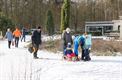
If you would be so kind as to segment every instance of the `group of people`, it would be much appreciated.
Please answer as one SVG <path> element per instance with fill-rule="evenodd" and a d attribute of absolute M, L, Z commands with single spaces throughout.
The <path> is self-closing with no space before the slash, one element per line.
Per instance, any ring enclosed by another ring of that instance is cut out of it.
<path fill-rule="evenodd" d="M 22 30 L 18 30 L 20 29 L 17 27 L 16 28 L 13 32 L 12 34 L 12 30 L 11 32 L 10 28 L 8 28 L 4 38 L 7 38 L 8 40 L 8 46 L 9 50 L 11 47 L 11 43 L 13 45 L 14 43 L 15 47 L 19 48 L 18 47 L 19 42 L 20 38 L 22 43 L 23 38 L 25 43 L 26 39 L 25 41 L 26 37 L 26 30 L 23 26 Z M 42 42 L 41 37 L 41 28 L 39 25 L 37 28 L 32 34 L 31 38 L 32 44 L 35 50 L 33 56 L 35 57 L 33 58 L 38 58 L 37 55 L 37 51 L 38 53 L 39 46 L 41 43 Z"/>
<path fill-rule="evenodd" d="M 67 29 L 63 31 L 62 35 L 63 43 L 63 51 L 64 55 L 63 53 L 63 58 L 68 60 L 71 61 L 76 61 L 80 60 L 78 56 L 79 55 L 78 52 L 78 47 L 80 46 L 82 50 L 81 60 L 87 61 L 91 60 L 89 53 L 90 53 L 92 43 L 91 39 L 91 35 L 86 33 L 82 35 L 76 35 L 74 39 L 72 39 L 72 36 L 70 32 L 70 28 L 67 28 Z M 37 54 L 39 47 L 39 46 L 42 42 L 41 37 L 41 28 L 39 25 L 36 30 L 33 32 L 31 37 L 32 45 L 34 48 L 33 57 L 36 59 L 38 59 Z M 74 45 L 74 50 L 73 52 L 72 45 Z"/>
<path fill-rule="evenodd" d="M 71 33 L 70 28 L 66 28 L 66 30 L 64 30 L 62 34 L 63 44 L 63 58 L 70 61 L 75 61 L 82 60 L 87 61 L 91 60 L 89 53 L 90 53 L 92 43 L 91 36 L 91 35 L 86 33 L 81 35 L 76 35 L 73 40 L 70 31 Z M 18 28 L 17 26 L 14 32 L 13 30 L 13 34 L 12 31 L 11 32 L 10 28 L 8 28 L 6 33 L 5 38 L 9 39 L 8 40 L 8 48 L 12 47 L 11 46 L 12 41 L 13 42 L 15 43 L 15 47 L 18 47 L 20 36 L 21 38 L 21 42 L 24 39 L 25 42 L 25 38 L 26 32 L 25 34 L 25 29 L 23 28 L 21 32 Z M 34 49 L 33 57 L 36 59 L 38 58 L 37 55 L 37 51 L 38 53 L 39 46 L 42 42 L 41 37 L 41 28 L 39 25 L 36 30 L 33 32 L 31 37 L 32 45 Z M 78 49 L 79 45 L 80 46 L 82 51 L 81 50 L 82 54 L 80 59 L 78 56 L 79 56 Z M 73 52 L 72 45 L 74 45 L 74 50 Z"/>
<path fill-rule="evenodd" d="M 23 38 L 25 43 L 25 34 L 26 36 L 25 32 L 25 28 L 22 29 L 22 31 L 18 29 L 20 28 L 16 27 L 16 28 L 13 32 L 12 34 L 12 30 L 11 32 L 10 28 L 8 28 L 4 38 L 7 38 L 8 40 L 8 48 L 10 49 L 11 48 L 11 44 L 14 45 L 16 46 L 14 47 L 18 47 L 20 37 L 22 42 Z M 22 37 L 22 38 L 21 39 L 21 37 Z"/>
<path fill-rule="evenodd" d="M 79 59 L 86 61 L 92 60 L 91 59 L 89 54 L 90 52 L 92 43 L 91 34 L 83 33 L 85 34 L 80 35 L 76 35 L 73 40 L 70 32 L 70 28 L 66 28 L 66 30 L 64 30 L 62 34 L 63 44 L 63 51 L 64 55 L 63 53 L 63 58 L 71 61 L 73 60 L 74 61 L 81 60 Z M 78 57 L 79 53 L 78 52 L 79 45 L 81 47 L 82 53 L 81 58 Z M 74 45 L 74 50 L 73 52 L 72 45 Z"/>

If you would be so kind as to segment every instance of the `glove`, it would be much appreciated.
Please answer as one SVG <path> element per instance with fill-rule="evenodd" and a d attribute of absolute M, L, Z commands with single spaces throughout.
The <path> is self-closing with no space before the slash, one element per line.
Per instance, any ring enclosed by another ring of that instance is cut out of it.
<path fill-rule="evenodd" d="M 91 50 L 91 49 L 90 47 L 89 50 L 89 54 Z"/>
<path fill-rule="evenodd" d="M 91 48 L 88 49 L 91 50 Z"/>

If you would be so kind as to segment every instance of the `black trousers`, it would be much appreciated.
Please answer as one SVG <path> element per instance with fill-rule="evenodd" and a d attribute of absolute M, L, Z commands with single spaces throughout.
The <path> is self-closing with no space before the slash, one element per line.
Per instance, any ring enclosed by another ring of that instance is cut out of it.
<path fill-rule="evenodd" d="M 67 46 L 64 44 L 63 47 L 63 55 L 65 55 L 65 51 Z"/>
<path fill-rule="evenodd" d="M 81 44 L 80 46 L 82 50 L 81 59 L 82 60 L 86 59 L 85 58 L 85 50 Z"/>
<path fill-rule="evenodd" d="M 9 49 L 11 45 L 11 41 L 8 41 L 8 47 Z"/>
<path fill-rule="evenodd" d="M 19 41 L 19 37 L 15 37 L 15 47 L 18 47 Z"/>
<path fill-rule="evenodd" d="M 22 42 L 23 38 L 25 43 L 25 35 L 23 35 L 21 39 Z"/>
<path fill-rule="evenodd" d="M 91 60 L 89 53 L 90 53 L 89 49 L 85 49 L 84 51 L 84 55 L 85 59 L 83 60 L 87 61 Z"/>
<path fill-rule="evenodd" d="M 84 60 L 85 58 L 85 51 L 82 47 L 82 51 L 81 60 Z"/>

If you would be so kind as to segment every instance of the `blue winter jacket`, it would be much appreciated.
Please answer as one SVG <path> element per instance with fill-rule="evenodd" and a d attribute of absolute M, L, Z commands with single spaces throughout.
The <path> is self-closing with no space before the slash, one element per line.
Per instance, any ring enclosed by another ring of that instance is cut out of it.
<path fill-rule="evenodd" d="M 6 33 L 5 37 L 9 40 L 7 41 L 12 41 L 13 40 L 13 36 L 12 32 L 6 32 Z"/>
<path fill-rule="evenodd" d="M 63 52 L 65 52 L 65 55 L 70 54 L 74 53 L 73 52 L 72 49 L 67 49 Z"/>
<path fill-rule="evenodd" d="M 82 35 L 80 36 L 76 36 L 74 40 L 74 52 L 77 57 L 78 55 L 78 49 L 79 45 L 82 46 L 84 46 L 85 40 L 84 36 Z"/>

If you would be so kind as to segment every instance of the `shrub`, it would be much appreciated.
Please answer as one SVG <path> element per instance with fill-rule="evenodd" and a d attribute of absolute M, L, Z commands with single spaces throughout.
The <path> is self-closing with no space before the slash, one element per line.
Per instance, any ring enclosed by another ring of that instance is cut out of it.
<path fill-rule="evenodd" d="M 116 55 L 117 52 L 121 52 L 122 54 L 122 42 L 120 41 L 111 41 L 97 40 L 93 40 L 92 51 L 93 53 L 97 52 L 96 56 L 97 54 L 100 55 Z"/>
<path fill-rule="evenodd" d="M 91 51 L 92 55 L 101 56 L 111 56 L 122 55 L 122 41 L 111 41 L 97 40 L 93 40 L 92 50 Z M 40 49 L 44 49 L 52 52 L 57 53 L 57 51 L 63 52 L 63 45 L 61 40 L 54 40 L 56 41 L 51 41 L 43 42 L 40 48 Z M 79 46 L 79 56 L 81 52 L 81 49 Z"/>
<path fill-rule="evenodd" d="M 7 17 L 1 12 L 0 13 L 0 31 L 4 32 L 3 33 L 4 36 L 7 29 L 8 28 L 9 28 L 13 29 L 14 25 L 14 24 L 11 19 L 10 19 Z"/>

